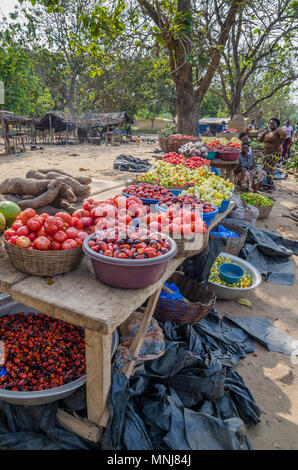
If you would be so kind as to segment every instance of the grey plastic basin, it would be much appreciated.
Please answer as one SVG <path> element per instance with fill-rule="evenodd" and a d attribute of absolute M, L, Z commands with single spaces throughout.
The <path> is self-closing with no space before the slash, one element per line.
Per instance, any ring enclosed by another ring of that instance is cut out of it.
<path fill-rule="evenodd" d="M 208 281 L 208 285 L 213 291 L 216 295 L 218 299 L 229 300 L 240 298 L 248 292 L 251 291 L 260 285 L 262 281 L 261 273 L 252 265 L 246 261 L 234 255 L 222 252 L 217 256 L 221 257 L 225 257 L 229 258 L 232 262 L 237 264 L 244 269 L 245 272 L 251 275 L 252 279 L 252 283 L 250 287 L 246 288 L 234 288 L 226 286 L 221 285 L 213 282 Z"/>
<path fill-rule="evenodd" d="M 46 404 L 62 399 L 70 395 L 75 391 L 86 383 L 86 375 L 66 385 L 65 385 L 51 389 L 39 391 L 20 392 L 2 389 L 0 387 L 0 400 L 14 404 L 26 406 L 32 406 Z M 38 314 L 38 311 L 8 299 L 5 303 L 0 306 L 0 317 L 16 314 L 22 312 L 26 315 L 32 312 Z M 112 356 L 114 355 L 119 343 L 119 335 L 117 330 L 115 330 L 112 336 Z"/>

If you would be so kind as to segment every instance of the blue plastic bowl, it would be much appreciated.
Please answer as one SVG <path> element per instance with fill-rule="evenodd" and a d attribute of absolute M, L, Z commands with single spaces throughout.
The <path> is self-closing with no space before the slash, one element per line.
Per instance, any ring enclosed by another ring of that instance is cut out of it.
<path fill-rule="evenodd" d="M 143 203 L 145 205 L 157 204 L 159 200 L 155 199 L 147 199 L 139 197 L 139 198 Z M 128 194 L 123 191 L 122 190 L 122 195 L 123 195 L 128 198 L 132 196 Z"/>
<path fill-rule="evenodd" d="M 220 176 L 220 171 L 216 168 L 211 168 L 211 171 L 217 175 L 215 176 Z"/>
<path fill-rule="evenodd" d="M 228 200 L 223 200 L 221 205 L 218 208 L 219 213 L 225 212 L 228 208 L 230 203 L 230 199 Z"/>
<path fill-rule="evenodd" d="M 207 151 L 207 158 L 205 159 L 209 160 L 213 160 L 216 156 L 217 152 L 215 151 Z"/>
<path fill-rule="evenodd" d="M 215 210 L 213 212 L 207 213 L 203 213 L 203 221 L 206 223 L 207 227 L 209 226 L 218 213 L 218 209 L 216 206 L 212 205 L 213 206 Z M 162 212 L 166 213 L 168 208 L 164 208 L 160 206 L 158 205 L 160 204 L 156 204 L 156 209 L 158 212 Z"/>
<path fill-rule="evenodd" d="M 226 282 L 231 284 L 238 283 L 243 276 L 244 276 L 245 272 L 242 267 L 236 264 L 230 263 L 225 263 L 221 265 L 220 264 L 219 269 L 220 277 L 222 281 Z"/>
<path fill-rule="evenodd" d="M 181 190 L 170 190 L 171 193 L 176 196 L 181 195 L 179 194 L 183 191 Z"/>

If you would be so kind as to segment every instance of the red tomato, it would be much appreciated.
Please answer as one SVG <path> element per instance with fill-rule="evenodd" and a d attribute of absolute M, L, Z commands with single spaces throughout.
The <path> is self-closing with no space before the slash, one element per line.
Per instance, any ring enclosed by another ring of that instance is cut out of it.
<path fill-rule="evenodd" d="M 16 238 L 16 243 L 15 243 L 18 247 L 27 248 L 31 245 L 31 242 L 29 238 L 25 236 L 21 236 Z"/>
<path fill-rule="evenodd" d="M 27 236 L 29 233 L 29 228 L 25 225 L 22 226 L 17 230 L 16 235 L 20 237 L 23 236 Z"/>
<path fill-rule="evenodd" d="M 34 247 L 38 250 L 44 251 L 49 250 L 51 246 L 51 242 L 47 237 L 43 236 L 38 236 L 34 241 Z"/>
<path fill-rule="evenodd" d="M 24 211 L 20 213 L 20 219 L 24 225 L 26 224 L 27 220 L 35 216 L 36 214 L 35 210 L 30 208 L 28 208 L 24 210 Z"/>
<path fill-rule="evenodd" d="M 28 236 L 28 237 L 31 241 L 32 242 L 37 238 L 37 234 L 35 232 L 31 232 Z"/>
<path fill-rule="evenodd" d="M 53 236 L 54 241 L 61 243 L 62 243 L 68 238 L 66 233 L 64 231 L 60 230 Z"/>
<path fill-rule="evenodd" d="M 62 244 L 56 241 L 53 241 L 52 246 L 51 250 L 52 249 L 54 251 L 56 251 L 61 250 Z"/>
<path fill-rule="evenodd" d="M 85 217 L 89 217 L 89 211 L 82 209 L 80 209 L 76 211 L 72 214 L 72 217 L 76 217 L 80 218 Z"/>
<path fill-rule="evenodd" d="M 76 241 L 73 239 L 69 239 L 65 241 L 62 244 L 62 250 L 66 250 L 76 248 L 78 246 Z M 69 230 L 71 230 L 70 228 Z"/>
<path fill-rule="evenodd" d="M 78 234 L 78 230 L 76 228 L 72 227 L 71 227 L 67 229 L 65 233 L 66 233 L 68 239 L 73 239 L 73 241 L 76 237 L 77 239 Z"/>
<path fill-rule="evenodd" d="M 49 235 L 53 235 L 58 232 L 62 227 L 63 229 L 63 223 L 62 219 L 50 216 L 46 219 L 44 226 L 45 230 Z"/>
<path fill-rule="evenodd" d="M 70 214 L 63 212 L 58 212 L 57 214 L 56 212 L 56 217 L 58 217 L 62 219 L 63 221 L 68 223 L 69 225 L 71 222 L 71 218 L 72 218 Z"/>
<path fill-rule="evenodd" d="M 77 217 L 72 217 L 72 220 L 70 225 L 78 230 L 82 230 L 84 227 L 84 225 L 81 219 Z"/>
<path fill-rule="evenodd" d="M 40 218 L 34 217 L 29 219 L 28 218 L 27 225 L 28 229 L 33 232 L 38 232 L 40 228 L 41 228 L 43 224 L 40 220 Z"/>
<path fill-rule="evenodd" d="M 18 237 L 16 235 L 14 236 L 13 236 L 7 241 L 12 244 L 16 244 L 16 241 Z"/>
<path fill-rule="evenodd" d="M 49 214 L 45 213 L 41 214 L 40 217 L 44 219 L 44 220 L 48 218 L 49 216 Z"/>
<path fill-rule="evenodd" d="M 88 234 L 85 232 L 79 232 L 78 235 L 78 237 L 76 237 L 82 241 L 86 240 L 84 239 L 87 238 Z"/>
<path fill-rule="evenodd" d="M 39 237 L 43 236 L 47 236 L 47 233 L 43 225 L 39 231 L 38 230 L 37 236 Z"/>
<path fill-rule="evenodd" d="M 4 237 L 6 241 L 7 239 L 7 241 L 12 237 L 16 235 L 16 234 L 15 230 L 11 229 L 6 230 L 4 233 Z"/>
<path fill-rule="evenodd" d="M 11 229 L 12 229 L 16 232 L 21 226 L 22 228 L 22 224 L 23 225 L 21 220 L 17 220 L 12 224 Z"/>
<path fill-rule="evenodd" d="M 83 217 L 80 219 L 83 224 L 84 229 L 85 228 L 89 228 L 92 225 L 93 221 L 94 220 L 90 217 Z M 77 226 L 76 228 L 78 228 Z"/>

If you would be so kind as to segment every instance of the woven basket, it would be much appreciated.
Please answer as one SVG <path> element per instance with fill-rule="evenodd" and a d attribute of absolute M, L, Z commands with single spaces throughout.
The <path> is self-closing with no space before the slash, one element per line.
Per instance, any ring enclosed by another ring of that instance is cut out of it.
<path fill-rule="evenodd" d="M 180 239 L 173 238 L 177 245 L 177 252 L 175 258 L 180 258 L 184 257 L 185 258 L 193 256 L 197 254 L 203 250 L 207 245 L 209 238 L 209 233 L 201 235 L 196 235 L 194 234 L 191 238 L 190 236 L 184 237 L 182 234 Z M 191 244 L 193 246 L 188 246 Z M 173 235 L 169 235 L 173 237 Z"/>
<path fill-rule="evenodd" d="M 238 256 L 245 243 L 247 236 L 248 230 L 244 229 L 237 224 L 227 221 L 223 221 L 220 225 L 224 226 L 225 228 L 234 232 L 241 237 L 239 238 L 226 238 L 214 237 L 211 233 L 210 236 L 211 238 L 223 240 L 225 241 L 225 246 L 222 251 L 233 255 Z M 216 231 L 217 226 L 214 230 Z"/>
<path fill-rule="evenodd" d="M 25 273 L 40 276 L 53 276 L 70 271 L 77 267 L 83 257 L 83 251 L 80 246 L 69 250 L 49 251 L 28 250 L 9 243 L 5 240 L 3 240 L 6 252 L 15 268 Z"/>
<path fill-rule="evenodd" d="M 274 204 L 271 206 L 266 206 L 262 207 L 258 206 L 257 207 L 259 210 L 259 214 L 258 219 L 263 219 L 269 216 L 274 206 Z"/>
<path fill-rule="evenodd" d="M 179 150 L 181 146 L 189 142 L 193 142 L 194 141 L 192 137 L 179 138 L 179 139 L 175 137 L 175 135 L 171 136 L 159 136 L 158 141 L 161 148 L 165 153 L 174 152 L 178 153 Z"/>
<path fill-rule="evenodd" d="M 204 284 L 192 279 L 185 277 L 183 273 L 179 272 L 175 272 L 167 282 L 170 283 L 174 283 L 179 289 L 182 295 L 185 297 L 186 301 L 182 300 L 159 299 L 154 314 L 155 318 L 161 321 L 173 321 L 179 325 L 190 324 L 195 324 L 207 316 L 216 303 L 216 297 L 213 291 Z"/>

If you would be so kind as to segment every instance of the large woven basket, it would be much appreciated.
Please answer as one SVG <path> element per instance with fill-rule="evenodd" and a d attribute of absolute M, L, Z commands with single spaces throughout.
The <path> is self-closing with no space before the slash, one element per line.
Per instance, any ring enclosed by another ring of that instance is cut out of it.
<path fill-rule="evenodd" d="M 180 258 L 184 257 L 185 258 L 193 256 L 197 254 L 206 248 L 209 238 L 209 233 L 201 235 L 193 235 L 192 237 L 188 236 L 186 237 L 182 235 L 179 239 L 174 238 L 177 245 L 177 252 L 175 258 Z"/>
<path fill-rule="evenodd" d="M 172 321 L 180 325 L 189 324 L 195 324 L 207 316 L 216 303 L 216 297 L 213 291 L 204 284 L 190 278 L 185 277 L 183 273 L 179 272 L 175 272 L 167 282 L 170 283 L 174 283 L 179 289 L 186 301 L 182 300 L 160 299 L 158 301 L 154 315 L 159 321 Z"/>
<path fill-rule="evenodd" d="M 159 136 L 158 141 L 161 148 L 165 153 L 174 152 L 178 152 L 181 146 L 189 142 L 193 142 L 195 140 L 190 136 L 191 137 L 179 138 L 175 137 L 175 135 L 171 135 L 173 136 Z"/>
<path fill-rule="evenodd" d="M 237 224 L 227 221 L 225 221 L 219 224 L 225 227 L 225 228 L 234 232 L 241 237 L 237 238 L 214 237 L 211 233 L 210 236 L 211 238 L 223 240 L 225 242 L 225 246 L 222 251 L 233 255 L 238 256 L 245 243 L 247 236 L 248 231 Z M 216 231 L 217 227 L 214 230 Z"/>
<path fill-rule="evenodd" d="M 82 249 L 80 246 L 69 250 L 49 251 L 28 250 L 9 243 L 5 240 L 3 240 L 6 252 L 15 268 L 27 274 L 41 276 L 53 276 L 71 271 L 76 268 L 82 259 L 83 255 Z"/>

